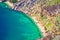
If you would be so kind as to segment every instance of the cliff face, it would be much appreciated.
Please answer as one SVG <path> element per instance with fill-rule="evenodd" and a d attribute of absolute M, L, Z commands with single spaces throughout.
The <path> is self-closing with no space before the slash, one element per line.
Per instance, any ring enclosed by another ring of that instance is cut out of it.
<path fill-rule="evenodd" d="M 45 9 L 45 12 L 51 16 L 53 16 L 60 13 L 60 4 L 55 5 L 49 6 L 48 6 L 43 9 L 44 11 Z"/>

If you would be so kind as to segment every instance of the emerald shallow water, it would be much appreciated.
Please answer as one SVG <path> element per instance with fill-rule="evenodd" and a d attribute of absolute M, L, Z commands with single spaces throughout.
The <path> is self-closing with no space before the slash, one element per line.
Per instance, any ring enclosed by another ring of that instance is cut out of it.
<path fill-rule="evenodd" d="M 31 18 L 22 12 L 20 11 L 16 11 L 9 8 L 6 8 L 3 4 L 2 6 L 3 2 L 0 6 L 0 40 L 37 40 L 39 38 L 43 38 L 43 34 L 42 33 L 38 28 L 38 27 L 32 19 L 33 18 Z"/>

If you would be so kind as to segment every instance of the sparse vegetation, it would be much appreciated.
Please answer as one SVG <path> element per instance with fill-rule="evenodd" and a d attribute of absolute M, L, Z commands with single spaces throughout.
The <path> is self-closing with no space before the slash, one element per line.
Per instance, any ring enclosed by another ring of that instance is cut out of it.
<path fill-rule="evenodd" d="M 60 3 L 60 0 L 52 0 L 48 2 L 47 1 L 46 6 L 50 6 L 55 5 Z"/>

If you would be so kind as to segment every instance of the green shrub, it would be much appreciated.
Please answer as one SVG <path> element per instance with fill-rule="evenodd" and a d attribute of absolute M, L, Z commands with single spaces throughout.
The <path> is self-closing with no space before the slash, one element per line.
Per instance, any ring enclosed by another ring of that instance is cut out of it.
<path fill-rule="evenodd" d="M 15 3 L 18 1 L 16 0 L 10 0 L 10 2 Z"/>

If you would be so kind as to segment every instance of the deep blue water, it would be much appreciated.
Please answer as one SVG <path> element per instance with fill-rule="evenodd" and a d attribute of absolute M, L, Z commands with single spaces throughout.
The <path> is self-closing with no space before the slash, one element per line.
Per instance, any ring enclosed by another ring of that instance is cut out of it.
<path fill-rule="evenodd" d="M 43 37 L 42 33 L 38 28 L 38 27 L 32 19 L 28 16 L 22 12 L 20 11 L 16 11 L 9 8 L 4 7 L 6 6 L 0 5 L 0 40 L 37 40 L 38 38 L 42 38 Z M 2 4 L 3 4 L 3 3 L 2 2 Z"/>

